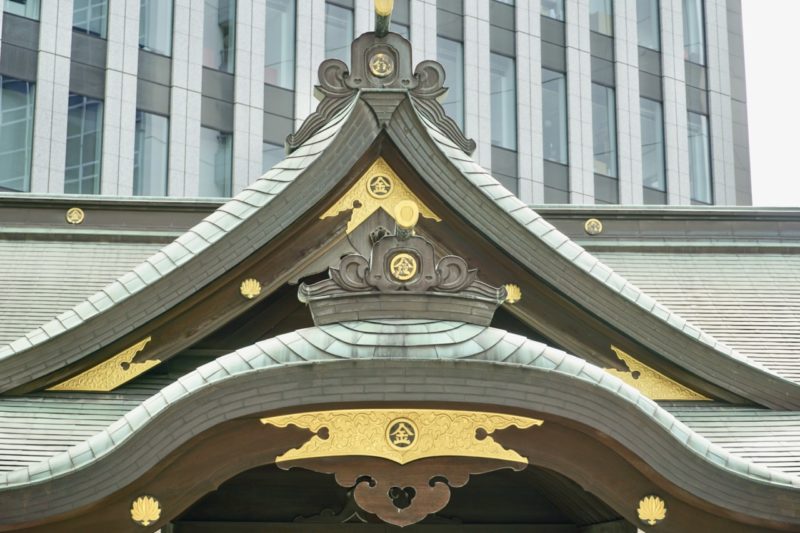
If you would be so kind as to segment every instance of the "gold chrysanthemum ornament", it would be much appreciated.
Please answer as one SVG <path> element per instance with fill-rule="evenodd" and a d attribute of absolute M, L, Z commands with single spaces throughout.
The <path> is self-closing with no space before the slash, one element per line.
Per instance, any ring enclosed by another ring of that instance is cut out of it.
<path fill-rule="evenodd" d="M 240 292 L 244 297 L 248 299 L 252 299 L 259 295 L 260 295 L 262 288 L 260 283 L 256 279 L 250 278 L 243 281 L 240 286 Z"/>
<path fill-rule="evenodd" d="M 505 301 L 510 304 L 515 304 L 521 299 L 522 295 L 521 290 L 519 286 L 515 284 L 504 284 L 507 294 Z"/>
<path fill-rule="evenodd" d="M 639 519 L 652 526 L 658 522 L 665 519 L 666 515 L 666 508 L 665 503 L 660 497 L 650 495 L 641 499 L 637 510 Z"/>
<path fill-rule="evenodd" d="M 161 514 L 161 509 L 157 500 L 150 496 L 141 496 L 133 501 L 130 512 L 133 521 L 143 526 L 148 526 L 158 520 Z"/>

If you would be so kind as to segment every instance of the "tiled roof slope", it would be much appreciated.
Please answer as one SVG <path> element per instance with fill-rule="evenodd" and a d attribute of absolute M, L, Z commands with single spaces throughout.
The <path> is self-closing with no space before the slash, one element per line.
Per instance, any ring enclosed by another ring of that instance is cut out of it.
<path fill-rule="evenodd" d="M 725 253 L 625 252 L 597 251 L 594 255 L 646 292 L 732 348 L 787 379 L 800 382 L 800 255 L 789 253 Z"/>
<path fill-rule="evenodd" d="M 0 345 L 11 342 L 84 300 L 86 296 L 93 293 L 136 266 L 160 248 L 162 244 L 139 242 L 102 242 L 34 240 L 9 239 L 0 241 L 0 331 Z"/>
<path fill-rule="evenodd" d="M 68 310 L 5 346 L 0 346 L 0 360 L 28 349 L 79 325 L 89 319 L 118 304 L 192 259 L 202 252 L 271 201 L 316 159 L 333 140 L 353 108 L 357 98 L 353 100 L 335 117 L 302 146 L 233 198 L 178 238 L 114 281 Z"/>
<path fill-rule="evenodd" d="M 793 444 L 786 447 L 788 454 L 796 454 L 779 469 L 771 461 L 771 453 L 782 446 L 780 441 L 772 442 L 761 458 L 756 447 L 751 447 L 747 459 L 736 456 L 692 429 L 661 407 L 618 379 L 581 359 L 545 345 L 505 331 L 460 323 L 422 320 L 379 320 L 366 322 L 350 322 L 303 329 L 255 344 L 221 357 L 180 378 L 140 403 L 141 393 L 132 388 L 128 397 L 110 395 L 95 405 L 84 407 L 80 397 L 54 396 L 49 402 L 35 396 L 23 398 L 0 398 L 0 422 L 4 426 L 28 426 L 30 430 L 27 436 L 17 433 L 13 444 L 3 444 L 2 455 L 18 457 L 13 461 L 3 459 L 0 486 L 8 487 L 46 480 L 89 465 L 112 451 L 174 404 L 203 389 L 238 376 L 285 366 L 335 360 L 393 359 L 398 360 L 459 360 L 480 361 L 513 366 L 539 372 L 555 372 L 598 387 L 598 391 L 615 395 L 666 431 L 675 446 L 680 446 L 720 468 L 759 482 L 800 488 L 800 478 L 797 474 L 799 459 Z M 46 458 L 40 444 L 48 422 L 55 422 L 50 431 L 51 456 Z M 732 416 L 729 431 L 717 431 L 714 436 L 722 442 L 742 429 Z M 87 438 L 115 414 L 124 416 Z M 13 453 L 8 445 L 31 450 L 31 454 Z M 785 421 L 799 420 L 800 413 L 785 413 Z M 75 422 L 82 417 L 89 419 L 85 426 Z M 749 432 L 748 419 L 738 419 Z M 71 423 L 64 413 L 73 412 Z M 38 418 L 42 423 L 30 423 Z"/>

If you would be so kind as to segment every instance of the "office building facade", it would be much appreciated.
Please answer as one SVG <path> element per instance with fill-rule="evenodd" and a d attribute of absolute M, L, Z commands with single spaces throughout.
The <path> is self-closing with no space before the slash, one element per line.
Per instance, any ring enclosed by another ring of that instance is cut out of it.
<path fill-rule="evenodd" d="M 0 54 L 2 87 L 0 137 L 0 190 L 53 194 L 66 193 L 128 196 L 227 197 L 241 190 L 283 157 L 283 140 L 317 107 L 313 92 L 317 67 L 327 56 L 347 60 L 352 38 L 372 28 L 371 0 L 58 0 L 4 0 Z M 716 204 L 751 204 L 740 0 L 408 0 L 396 0 L 391 29 L 411 39 L 415 62 L 434 58 L 445 66 L 449 91 L 444 100 L 445 110 L 477 145 L 474 158 L 527 203 Z"/>

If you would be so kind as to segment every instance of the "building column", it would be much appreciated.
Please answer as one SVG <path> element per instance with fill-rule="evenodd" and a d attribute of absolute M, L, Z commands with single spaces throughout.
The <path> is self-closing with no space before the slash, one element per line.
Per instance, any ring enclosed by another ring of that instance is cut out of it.
<path fill-rule="evenodd" d="M 125 0 L 110 0 L 108 6 L 108 24 L 102 144 L 101 177 L 100 191 L 102 195 L 129 196 L 133 194 L 134 151 L 139 42 L 139 5 Z"/>
<path fill-rule="evenodd" d="M 237 5 L 235 56 L 235 64 L 233 160 L 233 174 L 232 195 L 236 194 L 259 177 L 262 170 L 264 103 L 264 60 L 266 36 L 266 0 L 240 0 Z"/>
<path fill-rule="evenodd" d="M 40 30 L 33 130 L 33 150 L 31 174 L 31 192 L 40 193 L 63 193 L 64 189 L 70 69 L 73 5 L 72 0 L 64 0 L 57 2 L 42 2 L 40 10 Z"/>
<path fill-rule="evenodd" d="M 706 0 L 705 5 L 706 12 L 707 66 L 711 162 L 712 170 L 713 202 L 719 205 L 736 204 L 736 189 L 733 129 L 733 119 L 731 103 L 730 61 L 728 39 L 727 9 L 726 0 Z"/>
<path fill-rule="evenodd" d="M 203 52 L 204 0 L 175 0 L 173 18 L 173 53 L 171 78 L 169 152 L 169 171 L 168 192 L 169 196 L 194 197 L 199 194 L 200 143 L 202 88 L 202 56 Z"/>
<path fill-rule="evenodd" d="M 317 108 L 317 101 L 314 96 L 313 87 L 318 84 L 317 70 L 320 64 L 325 58 L 325 25 L 326 11 L 325 0 L 303 0 L 297 2 L 297 9 L 296 16 L 298 21 L 304 21 L 304 24 L 297 24 L 296 31 L 296 73 L 295 96 L 295 129 L 299 128 L 307 116 Z"/>
<path fill-rule="evenodd" d="M 516 2 L 516 43 L 518 134 L 518 197 L 527 204 L 544 202 L 543 164 L 541 65 L 541 17 L 540 2 Z"/>
<path fill-rule="evenodd" d="M 491 169 L 491 85 L 490 44 L 490 25 L 489 2 L 482 0 L 464 0 L 464 83 L 465 135 L 476 140 L 477 148 L 473 157 L 479 164 L 487 169 Z"/>
<path fill-rule="evenodd" d="M 567 88 L 569 154 L 569 184 L 570 204 L 594 204 L 594 168 L 592 114 L 591 46 L 589 12 L 589 0 L 566 0 Z"/>
<path fill-rule="evenodd" d="M 689 173 L 688 128 L 685 76 L 682 0 L 661 0 L 660 8 L 661 22 L 661 43 L 664 123 L 666 155 L 667 195 L 669 205 L 686 205 L 691 203 L 691 189 Z"/>
<path fill-rule="evenodd" d="M 615 56 L 616 100 L 618 158 L 619 204 L 643 204 L 643 196 L 640 102 L 638 58 L 637 4 L 635 0 L 617 0 L 614 9 L 614 22 L 615 34 L 614 38 Z"/>
<path fill-rule="evenodd" d="M 437 60 L 437 7 L 436 0 L 411 0 L 410 5 L 410 26 L 412 49 L 413 67 L 420 62 L 426 60 Z"/>

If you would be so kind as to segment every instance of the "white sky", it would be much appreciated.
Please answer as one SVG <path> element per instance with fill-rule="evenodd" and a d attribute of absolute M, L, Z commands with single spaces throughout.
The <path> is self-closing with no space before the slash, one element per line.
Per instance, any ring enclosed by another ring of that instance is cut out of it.
<path fill-rule="evenodd" d="M 747 82 L 747 94 L 753 200 L 753 205 L 768 206 L 800 206 L 800 0 L 742 0 L 744 41 Z"/>

